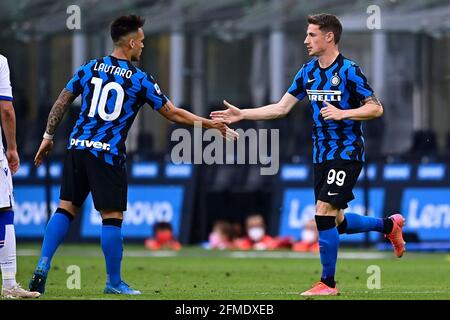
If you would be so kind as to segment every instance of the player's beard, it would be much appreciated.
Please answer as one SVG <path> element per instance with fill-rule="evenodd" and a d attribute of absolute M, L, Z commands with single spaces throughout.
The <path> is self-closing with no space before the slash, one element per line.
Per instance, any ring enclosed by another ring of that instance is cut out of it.
<path fill-rule="evenodd" d="M 131 56 L 131 61 L 135 62 L 139 62 L 142 51 L 140 51 L 134 55 Z"/>

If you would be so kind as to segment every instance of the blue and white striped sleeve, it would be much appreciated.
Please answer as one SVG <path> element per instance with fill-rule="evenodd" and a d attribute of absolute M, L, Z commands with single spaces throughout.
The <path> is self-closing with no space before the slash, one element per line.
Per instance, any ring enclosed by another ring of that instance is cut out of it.
<path fill-rule="evenodd" d="M 67 83 L 66 88 L 66 89 L 70 91 L 76 96 L 80 95 L 82 92 L 83 86 L 82 88 L 81 81 L 84 74 L 84 70 L 85 65 L 84 65 L 80 67 L 79 67 L 72 79 Z"/>
<path fill-rule="evenodd" d="M 347 70 L 347 78 L 348 88 L 352 97 L 360 104 L 364 101 L 363 100 L 373 95 L 374 95 L 374 91 L 368 83 L 367 79 L 363 73 L 358 65 L 354 64 Z"/>
<path fill-rule="evenodd" d="M 302 100 L 306 95 L 306 91 L 304 85 L 304 65 L 298 72 L 295 77 L 292 83 L 287 92 L 295 97 L 299 100 Z"/>
<path fill-rule="evenodd" d="M 154 110 L 158 110 L 167 103 L 168 99 L 162 92 L 158 85 L 152 76 L 146 74 L 142 81 L 142 94 L 144 101 L 150 105 Z"/>

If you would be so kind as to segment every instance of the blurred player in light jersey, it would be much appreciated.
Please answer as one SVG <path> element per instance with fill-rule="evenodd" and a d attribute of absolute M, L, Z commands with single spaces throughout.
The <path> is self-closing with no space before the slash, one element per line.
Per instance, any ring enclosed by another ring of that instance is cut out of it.
<path fill-rule="evenodd" d="M 258 108 L 241 110 L 225 101 L 225 105 L 228 109 L 224 111 L 216 111 L 211 114 L 213 119 L 222 119 L 232 123 L 245 119 L 250 120 L 274 119 L 286 116 L 297 102 L 308 96 L 310 102 L 313 119 L 313 142 L 314 188 L 316 203 L 316 213 L 315 218 L 319 235 L 319 243 L 322 268 L 322 278 L 309 290 L 301 294 L 306 296 L 317 295 L 338 295 L 338 289 L 334 278 L 335 273 L 339 241 L 339 234 L 375 231 L 383 233 L 392 242 L 396 256 L 401 257 L 405 249 L 402 233 L 405 220 L 399 213 L 384 219 L 364 216 L 353 213 L 344 213 L 348 203 L 354 199 L 353 190 L 365 160 L 361 121 L 369 120 L 383 115 L 383 108 L 358 65 L 341 54 L 337 47 L 342 31 L 342 25 L 336 16 L 329 14 L 309 15 L 307 33 L 304 41 L 309 55 L 315 57 L 303 66 L 298 72 L 291 86 L 279 102 Z"/>
<path fill-rule="evenodd" d="M 12 102 L 13 100 L 9 68 L 7 58 L 0 54 L 0 115 L 1 119 L 0 134 L 0 261 L 2 277 L 2 290 L 1 295 L 6 298 L 36 298 L 40 296 L 40 292 L 30 292 L 22 288 L 16 281 L 17 262 L 16 261 L 16 244 L 14 222 L 14 213 L 13 209 L 14 203 L 12 177 L 19 168 L 20 162 L 17 150 L 16 139 L 16 124 L 15 113 Z M 6 154 L 2 140 L 2 129 L 3 129 L 7 145 Z"/>
<path fill-rule="evenodd" d="M 123 213 L 127 208 L 127 183 L 125 142 L 129 129 L 141 107 L 147 104 L 170 121 L 191 126 L 197 121 L 202 123 L 203 127 L 219 129 L 223 136 L 229 135 L 234 139 L 237 135 L 221 121 L 202 118 L 173 105 L 161 91 L 153 77 L 136 67 L 130 62 L 139 60 L 144 46 L 143 18 L 133 15 L 118 17 L 111 25 L 111 36 L 114 43 L 114 50 L 110 55 L 90 61 L 80 67 L 61 93 L 50 112 L 43 140 L 35 158 L 35 164 L 40 165 L 43 159 L 52 149 L 54 133 L 64 114 L 78 95 L 82 95 L 82 104 L 80 113 L 69 139 L 67 152 L 64 165 L 59 207 L 49 221 L 45 232 L 40 259 L 29 285 L 30 289 L 43 293 L 52 258 L 67 232 L 70 224 L 84 202 L 88 194 L 92 193 L 95 208 L 102 214 L 101 246 L 105 257 L 107 278 L 104 293 L 113 294 L 140 294 L 139 290 L 134 290 L 121 279 L 122 242 L 121 229 Z"/>

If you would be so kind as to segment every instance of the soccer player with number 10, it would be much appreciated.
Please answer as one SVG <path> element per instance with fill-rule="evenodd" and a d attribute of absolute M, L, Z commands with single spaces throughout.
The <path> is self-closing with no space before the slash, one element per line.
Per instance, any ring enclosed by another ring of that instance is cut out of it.
<path fill-rule="evenodd" d="M 181 124 L 194 126 L 194 122 L 201 122 L 203 127 L 217 129 L 225 137 L 233 139 L 238 135 L 220 120 L 212 120 L 199 117 L 185 110 L 175 107 L 161 91 L 154 78 L 130 63 L 139 60 L 144 46 L 143 18 L 133 15 L 118 17 L 111 25 L 111 37 L 114 43 L 114 49 L 111 55 L 90 61 L 80 67 L 74 76 L 62 91 L 51 109 L 42 142 L 35 158 L 35 165 L 40 165 L 53 146 L 53 135 L 64 114 L 78 95 L 82 96 L 81 111 L 69 139 L 68 150 L 65 157 L 59 207 L 48 222 L 44 236 L 40 259 L 29 285 L 32 290 L 44 293 L 47 276 L 51 266 L 51 260 L 67 232 L 72 221 L 91 191 L 95 208 L 100 212 L 102 217 L 101 246 L 105 257 L 107 277 L 104 293 L 111 294 L 140 294 L 140 291 L 132 289 L 121 279 L 122 241 L 121 229 L 124 212 L 127 208 L 127 183 L 125 141 L 129 130 L 140 108 L 146 103 L 168 120 Z"/>

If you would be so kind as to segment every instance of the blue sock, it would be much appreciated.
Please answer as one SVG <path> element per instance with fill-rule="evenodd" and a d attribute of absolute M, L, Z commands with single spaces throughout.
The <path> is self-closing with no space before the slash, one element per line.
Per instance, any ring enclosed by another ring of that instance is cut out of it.
<path fill-rule="evenodd" d="M 9 225 L 14 223 L 14 212 L 11 210 L 8 210 L 0 212 L 0 248 L 4 247 L 5 242 L 6 230 L 6 225 Z"/>
<path fill-rule="evenodd" d="M 122 220 L 118 219 L 105 219 L 103 221 L 101 237 L 101 246 L 105 257 L 107 277 L 107 283 L 114 286 L 118 285 L 121 281 L 121 264 L 123 248 L 122 245 L 121 224 Z"/>
<path fill-rule="evenodd" d="M 322 279 L 333 277 L 334 278 L 336 267 L 337 256 L 339 243 L 339 236 L 336 226 L 334 228 L 322 231 L 319 231 L 319 243 L 320 251 L 321 263 L 323 267 L 322 274 Z"/>
<path fill-rule="evenodd" d="M 350 234 L 366 232 L 373 231 L 384 232 L 384 220 L 380 218 L 369 217 L 353 213 L 346 213 L 344 221 L 338 228 L 340 233 L 345 233 Z M 343 225 L 343 227 L 340 226 Z"/>
<path fill-rule="evenodd" d="M 325 216 L 316 216 L 315 217 L 318 230 L 319 230 L 319 238 L 320 256 L 322 267 L 322 273 L 321 280 L 326 284 L 331 287 L 335 287 L 335 283 L 334 279 L 336 268 L 337 255 L 338 251 L 339 243 L 339 234 L 337 229 L 335 225 L 335 217 Z"/>
<path fill-rule="evenodd" d="M 36 269 L 45 274 L 47 273 L 51 266 L 51 261 L 57 249 L 62 242 L 69 229 L 70 224 L 74 217 L 67 211 L 59 207 L 51 217 L 46 227 L 41 253 L 41 256 Z"/>

